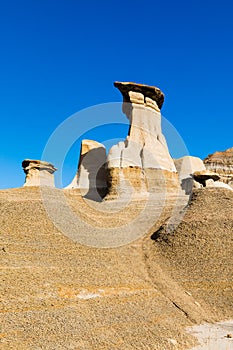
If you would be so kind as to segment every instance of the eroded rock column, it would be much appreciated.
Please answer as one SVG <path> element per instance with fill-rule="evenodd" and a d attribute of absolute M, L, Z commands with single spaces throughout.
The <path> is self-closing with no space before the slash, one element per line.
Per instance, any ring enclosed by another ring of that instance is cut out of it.
<path fill-rule="evenodd" d="M 24 171 L 26 175 L 24 186 L 42 186 L 55 187 L 54 182 L 54 173 L 57 169 L 52 164 L 44 161 L 27 159 L 22 162 L 22 166 Z"/>
<path fill-rule="evenodd" d="M 103 144 L 100 143 L 93 140 L 82 140 L 78 169 L 76 174 L 73 180 L 69 186 L 67 186 L 67 189 L 76 188 L 80 188 L 82 195 L 86 195 L 92 198 L 99 194 L 102 196 L 106 191 L 107 184 L 106 179 L 106 150 Z"/>
<path fill-rule="evenodd" d="M 161 115 L 160 110 L 164 100 L 164 95 L 158 88 L 150 86 L 126 82 L 115 82 L 114 85 L 119 89 L 123 96 L 123 110 L 130 122 L 129 132 L 125 141 L 119 143 L 111 148 L 107 160 L 109 196 L 117 196 L 121 193 L 127 192 L 131 187 L 131 190 L 138 193 L 149 192 L 171 192 L 179 187 L 177 172 L 172 158 L 169 153 L 166 141 L 161 129 Z"/>

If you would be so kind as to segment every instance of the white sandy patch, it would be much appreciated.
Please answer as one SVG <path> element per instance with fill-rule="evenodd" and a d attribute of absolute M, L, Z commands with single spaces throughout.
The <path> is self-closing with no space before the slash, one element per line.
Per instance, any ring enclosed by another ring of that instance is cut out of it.
<path fill-rule="evenodd" d="M 77 293 L 77 298 L 86 300 L 89 299 L 96 298 L 101 296 L 102 295 L 98 293 L 86 292 L 87 291 L 84 291 L 80 292 L 78 295 Z"/>
<path fill-rule="evenodd" d="M 128 297 L 134 294 L 141 292 L 145 292 L 152 291 L 155 295 L 154 289 L 150 288 L 145 288 L 138 286 L 126 287 L 124 286 L 110 287 L 107 286 L 103 288 L 85 288 L 77 290 L 75 288 L 69 287 L 60 287 L 58 291 L 58 293 L 59 297 L 69 299 L 79 299 L 86 300 L 95 298 L 110 297 L 115 296 L 124 297 Z"/>
<path fill-rule="evenodd" d="M 212 324 L 205 324 L 186 328 L 188 329 L 186 330 L 194 336 L 197 337 L 200 345 L 193 348 L 190 350 L 233 350 L 233 320 L 222 322 Z"/>

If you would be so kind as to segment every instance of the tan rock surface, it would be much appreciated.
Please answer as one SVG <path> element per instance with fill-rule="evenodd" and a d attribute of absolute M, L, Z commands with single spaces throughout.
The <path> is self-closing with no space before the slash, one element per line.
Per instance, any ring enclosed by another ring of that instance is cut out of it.
<path fill-rule="evenodd" d="M 53 173 L 57 170 L 52 164 L 44 161 L 27 159 L 22 162 L 22 166 L 24 171 L 26 175 L 24 186 L 43 186 L 54 187 L 54 177 Z"/>

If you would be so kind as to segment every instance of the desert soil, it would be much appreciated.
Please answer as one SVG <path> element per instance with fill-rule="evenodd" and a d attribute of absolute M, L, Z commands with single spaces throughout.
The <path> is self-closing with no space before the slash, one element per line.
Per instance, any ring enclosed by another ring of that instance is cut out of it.
<path fill-rule="evenodd" d="M 233 300 L 232 259 L 233 237 L 233 192 L 223 189 L 208 189 L 196 190 L 188 207 L 182 211 L 182 204 L 177 211 L 180 220 L 166 221 L 170 212 L 169 206 L 161 210 L 153 227 L 136 240 L 122 246 L 109 249 L 92 247 L 75 242 L 58 229 L 48 217 L 38 188 L 22 188 L 0 191 L 1 279 L 1 323 L 0 338 L 2 350 L 37 350 L 148 349 L 152 350 L 189 349 L 197 345 L 197 339 L 186 331 L 186 327 L 206 322 L 210 323 L 233 318 Z M 84 201 L 75 190 L 65 192 L 66 199 L 74 213 L 93 227 L 93 236 L 96 226 L 104 228 L 110 226 L 115 227 L 117 233 L 124 223 L 135 224 L 134 218 L 144 205 L 140 200 L 136 200 L 126 208 L 115 213 L 106 211 L 105 203 L 94 204 L 90 201 Z M 73 226 L 66 216 L 66 211 L 58 200 L 59 189 L 49 190 L 50 201 L 66 227 Z M 158 208 L 156 202 L 145 211 L 145 223 Z M 114 203 L 110 209 L 115 210 Z M 92 230 L 86 233 L 90 236 Z"/>

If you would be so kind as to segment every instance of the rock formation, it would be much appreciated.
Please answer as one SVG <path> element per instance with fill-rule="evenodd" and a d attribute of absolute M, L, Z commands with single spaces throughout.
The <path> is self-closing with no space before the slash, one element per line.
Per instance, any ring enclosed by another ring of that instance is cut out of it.
<path fill-rule="evenodd" d="M 223 188 L 231 190 L 233 190 L 233 188 L 227 184 L 221 181 L 219 181 L 220 179 L 220 175 L 207 169 L 207 170 L 196 171 L 192 174 L 193 180 L 194 178 L 194 183 L 198 183 L 201 187 L 215 187 Z M 198 186 L 193 186 L 196 187 Z"/>
<path fill-rule="evenodd" d="M 179 175 L 179 178 L 181 187 L 185 192 L 185 194 L 190 195 L 192 192 L 193 188 L 197 188 L 201 187 L 200 183 L 194 180 L 193 175 L 194 172 L 198 171 L 202 171 L 206 169 L 204 164 L 202 160 L 200 158 L 191 156 L 184 156 L 184 157 L 177 159 L 174 160 L 175 165 Z"/>
<path fill-rule="evenodd" d="M 185 192 L 185 194 L 190 195 L 194 188 L 207 187 L 222 187 L 228 189 L 233 189 L 228 185 L 220 180 L 221 176 L 217 173 L 206 168 L 204 162 L 200 158 L 196 157 L 188 156 L 187 156 L 174 160 L 175 165 L 178 172 L 180 181 L 181 187 Z"/>
<path fill-rule="evenodd" d="M 221 182 L 223 182 L 229 185 L 233 188 L 233 147 L 231 148 L 230 148 L 225 151 L 219 151 L 209 155 L 204 160 L 205 165 L 208 170 L 213 171 L 219 174 Z"/>
<path fill-rule="evenodd" d="M 94 197 L 99 193 L 102 195 L 106 190 L 107 185 L 106 178 L 106 171 L 105 167 L 106 159 L 106 151 L 104 145 L 95 141 L 91 140 L 82 140 L 78 169 L 76 174 L 73 180 L 69 186 L 67 186 L 67 189 L 74 188 L 79 188 L 83 195 Z"/>
<path fill-rule="evenodd" d="M 44 161 L 27 159 L 22 162 L 22 166 L 24 171 L 26 175 L 24 186 L 43 186 L 54 187 L 54 177 L 53 173 L 57 170 L 52 164 Z"/>
<path fill-rule="evenodd" d="M 111 148 L 107 160 L 108 178 L 109 196 L 113 197 L 127 192 L 131 189 L 134 193 L 151 192 L 171 192 L 178 189 L 178 175 L 173 161 L 169 153 L 166 141 L 161 129 L 161 115 L 160 110 L 164 100 L 164 95 L 158 88 L 150 86 L 133 83 L 123 82 L 115 82 L 114 85 L 119 89 L 123 96 L 123 110 L 130 122 L 129 132 L 125 141 L 119 143 Z"/>
<path fill-rule="evenodd" d="M 193 173 L 193 177 L 195 181 L 199 182 L 203 187 L 208 187 L 208 182 L 209 180 L 211 185 L 214 182 L 219 180 L 220 178 L 220 177 L 217 173 L 207 170 L 203 170 L 201 171 L 197 171 Z"/>

